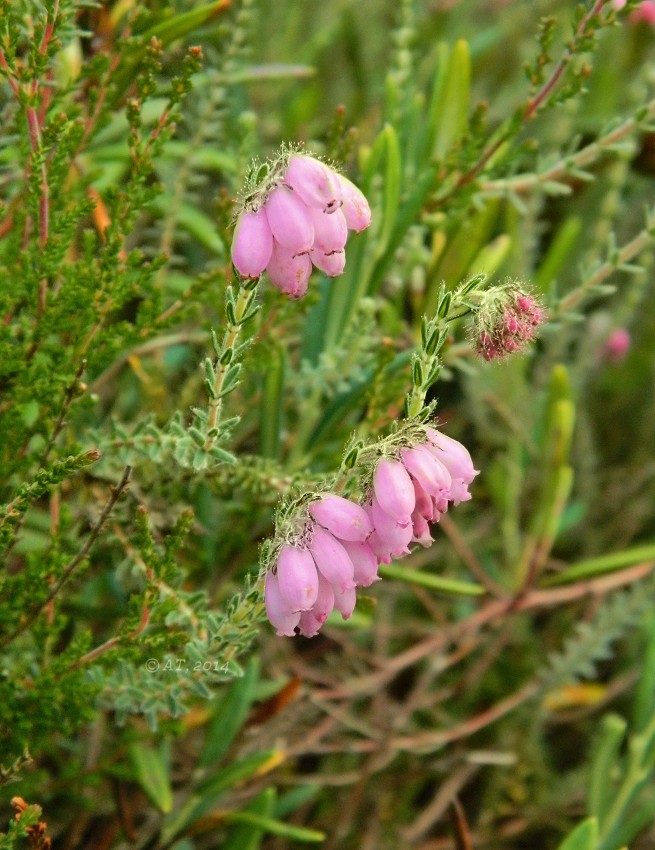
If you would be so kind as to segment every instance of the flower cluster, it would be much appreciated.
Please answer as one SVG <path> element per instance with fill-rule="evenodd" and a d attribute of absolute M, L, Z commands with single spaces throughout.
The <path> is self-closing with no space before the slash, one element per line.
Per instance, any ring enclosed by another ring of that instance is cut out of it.
<path fill-rule="evenodd" d="M 337 609 L 345 619 L 351 615 L 355 605 L 357 587 L 367 587 L 379 579 L 378 566 L 409 553 L 409 546 L 413 541 L 427 547 L 432 543 L 429 524 L 438 522 L 451 501 L 455 505 L 471 498 L 468 487 L 477 473 L 466 448 L 457 441 L 434 429 L 425 427 L 426 441 L 401 449 L 399 459 L 382 457 L 375 466 L 371 496 L 363 506 L 340 496 L 328 494 L 311 503 L 308 508 L 309 518 L 298 544 L 286 543 L 279 549 L 274 570 L 267 571 L 265 582 L 265 604 L 269 619 L 280 635 L 292 636 L 298 633 L 309 638 L 316 635 L 332 610 Z"/>
<path fill-rule="evenodd" d="M 491 288 L 482 294 L 481 301 L 475 315 L 474 343 L 478 355 L 489 361 L 524 350 L 526 346 L 536 338 L 539 326 L 546 320 L 546 312 L 536 298 L 522 290 L 510 282 L 509 284 Z"/>
<path fill-rule="evenodd" d="M 345 247 L 349 230 L 360 232 L 369 226 L 371 219 L 370 209 L 365 197 L 353 183 L 320 161 L 310 156 L 294 153 L 281 158 L 263 183 L 245 198 L 242 211 L 238 217 L 232 245 L 232 261 L 242 278 L 258 278 L 265 269 L 272 284 L 293 299 L 305 296 L 313 264 L 331 278 L 342 274 L 345 266 Z"/>

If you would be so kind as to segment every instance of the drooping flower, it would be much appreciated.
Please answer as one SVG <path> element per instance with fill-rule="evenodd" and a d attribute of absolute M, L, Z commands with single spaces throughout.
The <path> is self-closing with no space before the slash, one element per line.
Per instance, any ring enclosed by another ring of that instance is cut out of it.
<path fill-rule="evenodd" d="M 290 607 L 282 597 L 277 576 L 270 571 L 266 574 L 264 595 L 266 612 L 269 620 L 276 629 L 278 635 L 293 636 L 301 617 L 301 613 L 292 611 Z"/>
<path fill-rule="evenodd" d="M 415 507 L 415 494 L 411 479 L 404 465 L 398 461 L 382 458 L 375 469 L 373 484 L 375 495 L 381 508 L 397 522 L 402 524 L 407 522 Z"/>
<path fill-rule="evenodd" d="M 232 247 L 232 259 L 235 266 L 240 275 L 245 278 L 259 278 L 270 262 L 273 249 L 273 235 L 263 208 L 255 212 L 245 211 L 240 217 L 236 227 Z"/>
<path fill-rule="evenodd" d="M 342 544 L 328 531 L 324 529 L 319 525 L 315 525 L 313 530 L 312 541 L 309 548 L 318 569 L 327 581 L 331 583 L 335 590 L 343 591 L 355 586 L 354 577 L 354 566 Z"/>
<path fill-rule="evenodd" d="M 349 180 L 342 175 L 338 175 L 342 193 L 343 201 L 343 212 L 349 228 L 358 233 L 369 227 L 371 223 L 371 211 L 367 200 L 361 191 Z"/>
<path fill-rule="evenodd" d="M 310 504 L 309 512 L 317 522 L 341 541 L 362 542 L 371 534 L 372 528 L 371 522 L 366 512 L 361 506 L 346 498 L 332 494 L 326 494 L 320 499 Z"/>
<path fill-rule="evenodd" d="M 292 298 L 301 298 L 306 294 L 312 266 L 308 253 L 296 254 L 291 250 L 275 242 L 272 255 L 266 269 L 271 282 L 278 290 Z"/>
<path fill-rule="evenodd" d="M 316 564 L 308 550 L 286 544 L 280 551 L 277 562 L 277 576 L 280 593 L 284 601 L 294 613 L 310 610 L 316 601 L 319 588 L 319 582 Z"/>
<path fill-rule="evenodd" d="M 325 164 L 310 156 L 296 154 L 290 158 L 286 173 L 286 182 L 301 198 L 308 207 L 319 210 L 327 214 L 332 214 L 342 206 L 342 192 L 338 175 Z"/>
<path fill-rule="evenodd" d="M 309 211 L 306 205 L 296 193 L 285 185 L 280 185 L 271 191 L 264 208 L 273 237 L 278 244 L 288 249 L 295 254 L 307 254 L 313 246 L 315 234 Z"/>

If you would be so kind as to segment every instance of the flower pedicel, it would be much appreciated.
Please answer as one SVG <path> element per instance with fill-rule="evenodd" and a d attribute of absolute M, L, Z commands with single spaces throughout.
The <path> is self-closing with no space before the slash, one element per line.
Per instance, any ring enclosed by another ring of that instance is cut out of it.
<path fill-rule="evenodd" d="M 250 177 L 250 188 L 241 201 L 241 211 L 237 219 L 231 250 L 233 263 L 241 278 L 258 278 L 265 270 L 272 284 L 289 297 L 298 298 L 305 296 L 313 265 L 332 278 L 342 274 L 345 266 L 345 248 L 349 229 L 358 233 L 370 226 L 371 214 L 367 200 L 355 185 L 324 163 L 308 155 L 285 151 L 271 165 L 260 168 Z"/>

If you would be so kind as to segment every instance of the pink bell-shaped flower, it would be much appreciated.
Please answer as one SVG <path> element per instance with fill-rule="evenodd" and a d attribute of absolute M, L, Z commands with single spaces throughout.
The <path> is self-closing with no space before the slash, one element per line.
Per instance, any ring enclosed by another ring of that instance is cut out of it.
<path fill-rule="evenodd" d="M 374 528 L 365 510 L 359 505 L 343 497 L 331 494 L 327 494 L 309 506 L 309 512 L 318 523 L 342 541 L 365 541 Z"/>
<path fill-rule="evenodd" d="M 266 268 L 267 273 L 272 284 L 283 293 L 293 298 L 301 298 L 306 294 L 312 266 L 309 254 L 298 254 L 274 241 L 272 256 Z"/>
<path fill-rule="evenodd" d="M 318 569 L 327 581 L 332 584 L 334 589 L 342 591 L 355 586 L 354 577 L 354 566 L 342 544 L 328 531 L 324 529 L 319 525 L 314 525 L 312 542 L 309 548 Z"/>
<path fill-rule="evenodd" d="M 326 165 L 313 157 L 304 155 L 295 155 L 290 158 L 285 178 L 287 183 L 302 199 L 307 206 L 328 213 L 336 211 L 341 205 L 341 188 L 338 175 Z"/>
<path fill-rule="evenodd" d="M 382 510 L 397 522 L 403 524 L 407 524 L 415 506 L 415 495 L 412 480 L 403 464 L 397 461 L 383 458 L 378 463 L 374 474 L 373 485 L 376 498 Z"/>
<path fill-rule="evenodd" d="M 371 211 L 367 200 L 361 191 L 349 180 L 342 175 L 338 175 L 342 193 L 343 203 L 342 209 L 349 229 L 351 229 L 358 233 L 369 227 L 371 220 Z"/>
<path fill-rule="evenodd" d="M 390 554 L 395 558 L 409 553 L 409 544 L 412 538 L 411 516 L 408 516 L 404 524 L 399 523 L 382 509 L 377 500 L 376 495 L 372 498 L 371 515 L 376 533 L 381 542 L 389 547 Z"/>
<path fill-rule="evenodd" d="M 424 490 L 428 496 L 438 500 L 444 496 L 447 500 L 452 482 L 451 476 L 445 465 L 441 462 L 424 446 L 420 445 L 413 448 L 402 450 L 401 457 L 406 468 Z"/>
<path fill-rule="evenodd" d="M 376 581 L 380 580 L 377 570 L 378 564 L 376 556 L 368 542 L 354 542 L 342 541 L 342 544 L 347 552 L 354 566 L 354 579 L 357 586 L 368 587 Z"/>
<path fill-rule="evenodd" d="M 344 590 L 335 590 L 335 597 L 334 608 L 340 612 L 344 620 L 349 619 L 353 612 L 356 602 L 356 592 L 355 587 Z"/>
<path fill-rule="evenodd" d="M 266 214 L 263 208 L 255 212 L 245 210 L 238 218 L 233 238 L 231 250 L 232 260 L 240 276 L 244 278 L 259 278 L 270 260 L 273 249 L 273 238 Z"/>
<path fill-rule="evenodd" d="M 277 576 L 280 593 L 283 599 L 292 611 L 307 611 L 313 607 L 317 598 L 319 587 L 317 568 L 309 551 L 287 544 L 281 548 L 277 561 Z"/>
<path fill-rule="evenodd" d="M 300 612 L 293 612 L 281 594 L 277 577 L 271 572 L 267 572 L 265 580 L 265 589 L 264 593 L 266 613 L 270 622 L 276 629 L 278 635 L 295 636 L 295 628 L 298 624 L 301 616 Z"/>
<path fill-rule="evenodd" d="M 480 472 L 474 468 L 471 457 L 467 449 L 458 441 L 433 428 L 426 428 L 426 432 L 429 441 L 425 446 L 448 470 L 452 478 L 450 498 L 456 505 L 471 498 L 467 487 Z"/>
<path fill-rule="evenodd" d="M 314 208 L 310 208 L 310 215 L 314 229 L 314 236 L 313 251 L 329 254 L 343 251 L 347 242 L 348 230 L 346 220 L 340 209 L 335 210 L 331 215 Z"/>
<path fill-rule="evenodd" d="M 303 201 L 292 189 L 285 185 L 280 185 L 273 189 L 269 195 L 264 207 L 269 225 L 274 238 L 281 245 L 287 248 L 295 254 L 302 254 L 310 251 L 314 241 L 314 230 L 307 205 Z"/>
<path fill-rule="evenodd" d="M 344 251 L 327 254 L 320 251 L 313 249 L 311 253 L 311 259 L 315 266 L 320 270 L 328 277 L 336 277 L 342 274 L 344 270 L 346 260 Z"/>

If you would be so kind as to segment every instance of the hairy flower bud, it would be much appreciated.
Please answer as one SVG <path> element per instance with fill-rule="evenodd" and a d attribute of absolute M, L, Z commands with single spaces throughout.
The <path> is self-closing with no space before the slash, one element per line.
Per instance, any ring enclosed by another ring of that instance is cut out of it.
<path fill-rule="evenodd" d="M 489 361 L 524 350 L 537 336 L 539 326 L 545 321 L 546 315 L 545 310 L 536 298 L 521 289 L 519 284 L 509 281 L 504 284 L 490 288 L 482 293 L 474 312 L 473 340 L 478 355 Z"/>

